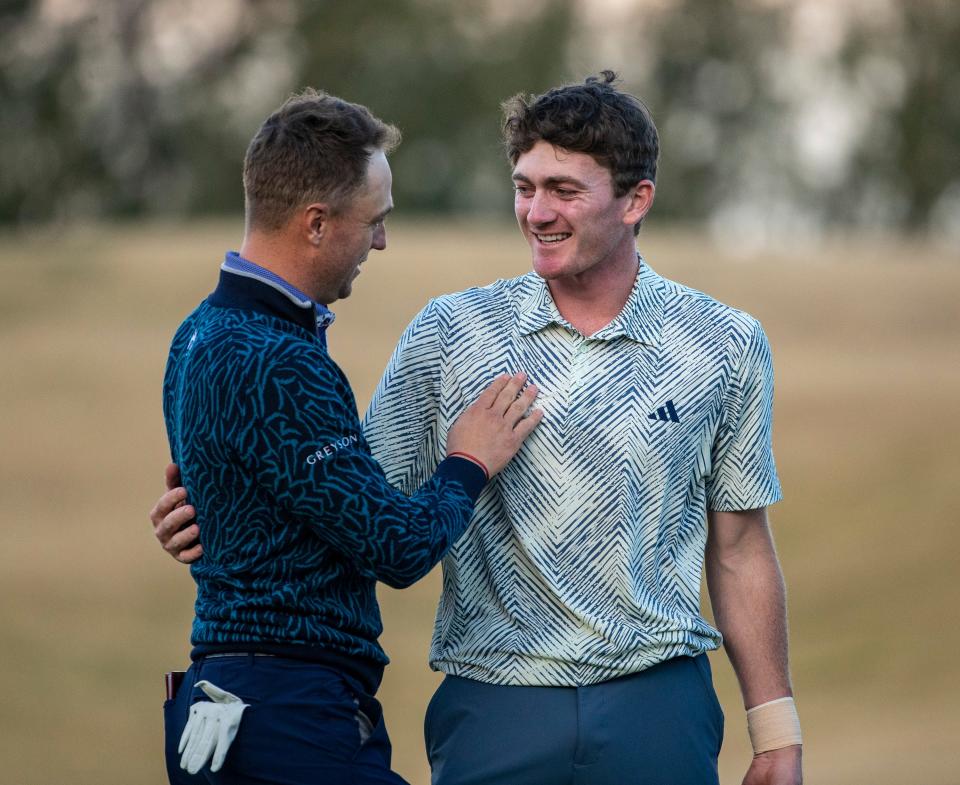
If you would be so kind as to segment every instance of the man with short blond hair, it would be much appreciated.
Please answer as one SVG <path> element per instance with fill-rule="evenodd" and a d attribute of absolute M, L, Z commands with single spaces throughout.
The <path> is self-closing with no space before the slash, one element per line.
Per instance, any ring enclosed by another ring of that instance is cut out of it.
<path fill-rule="evenodd" d="M 266 120 L 249 145 L 244 168 L 247 225 L 239 252 L 227 252 L 215 291 L 186 318 L 173 337 L 164 382 L 164 414 L 174 467 L 167 482 L 185 486 L 166 498 L 165 514 L 189 494 L 190 505 L 173 510 L 162 540 L 186 562 L 203 551 L 190 569 L 197 586 L 190 666 L 181 689 L 164 705 L 167 771 L 171 783 L 186 785 L 198 774 L 213 783 L 296 785 L 398 785 L 404 781 L 390 769 L 391 747 L 375 695 L 387 658 L 377 640 L 382 628 L 375 592 L 377 580 L 402 588 L 426 574 L 466 528 L 479 491 L 513 456 L 539 421 L 539 412 L 527 413 L 537 390 L 521 375 L 502 375 L 483 391 L 449 430 L 444 456 L 409 496 L 390 486 L 364 439 L 350 383 L 326 351 L 326 331 L 333 319 L 327 305 L 348 295 L 368 252 L 386 247 L 385 218 L 392 208 L 391 173 L 386 156 L 400 135 L 360 106 L 311 89 L 289 100 Z"/>

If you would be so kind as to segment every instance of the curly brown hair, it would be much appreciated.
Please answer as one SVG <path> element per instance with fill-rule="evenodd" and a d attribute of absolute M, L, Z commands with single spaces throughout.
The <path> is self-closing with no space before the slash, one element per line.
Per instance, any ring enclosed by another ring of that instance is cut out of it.
<path fill-rule="evenodd" d="M 621 197 L 643 180 L 655 182 L 659 149 L 658 134 L 649 110 L 639 99 L 616 88 L 617 73 L 605 69 L 600 75 L 587 78 L 584 83 L 556 87 L 538 96 L 518 94 L 501 104 L 504 112 L 503 137 L 507 155 L 512 165 L 538 142 L 542 140 L 567 151 L 586 153 L 611 172 L 616 197 Z"/>
<path fill-rule="evenodd" d="M 285 224 L 297 207 L 313 202 L 328 202 L 334 212 L 340 210 L 365 180 L 370 155 L 376 150 L 391 151 L 400 143 L 400 130 L 375 117 L 366 107 L 308 88 L 290 98 L 264 122 L 249 144 L 244 161 L 243 179 L 248 227 L 274 231 Z"/>

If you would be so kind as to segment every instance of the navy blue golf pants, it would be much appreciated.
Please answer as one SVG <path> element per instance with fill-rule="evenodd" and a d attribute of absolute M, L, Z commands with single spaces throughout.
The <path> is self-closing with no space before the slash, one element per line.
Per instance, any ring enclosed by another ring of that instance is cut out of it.
<path fill-rule="evenodd" d="M 175 699 L 164 703 L 166 763 L 170 785 L 351 785 L 406 785 L 403 779 L 390 770 L 391 746 L 383 721 L 380 704 L 354 680 L 337 671 L 321 665 L 278 657 L 243 654 L 203 657 L 192 664 Z M 249 707 L 244 711 L 239 730 L 220 771 L 212 775 L 208 765 L 193 777 L 180 767 L 177 748 L 192 702 L 208 699 L 194 684 L 203 678 L 241 698 Z"/>
<path fill-rule="evenodd" d="M 533 687 L 493 685 L 447 675 L 430 702 L 425 719 L 425 735 L 433 785 L 718 785 L 717 760 L 723 736 L 723 715 L 715 693 L 707 656 L 678 657 L 636 674 L 586 687 Z"/>

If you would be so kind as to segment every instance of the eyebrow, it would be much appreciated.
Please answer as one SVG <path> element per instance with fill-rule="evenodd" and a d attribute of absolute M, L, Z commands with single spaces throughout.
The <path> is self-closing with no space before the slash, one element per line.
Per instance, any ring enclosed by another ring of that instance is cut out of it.
<path fill-rule="evenodd" d="M 545 179 L 544 184 L 547 187 L 555 187 L 559 185 L 571 185 L 582 190 L 589 190 L 589 186 L 583 182 L 575 178 L 568 176 L 554 176 Z M 533 184 L 533 181 L 521 172 L 514 172 L 512 176 L 512 180 L 526 183 Z"/>
<path fill-rule="evenodd" d="M 386 218 L 389 213 L 393 210 L 394 206 L 392 205 L 386 209 L 376 216 L 373 220 L 374 223 L 382 221 Z"/>

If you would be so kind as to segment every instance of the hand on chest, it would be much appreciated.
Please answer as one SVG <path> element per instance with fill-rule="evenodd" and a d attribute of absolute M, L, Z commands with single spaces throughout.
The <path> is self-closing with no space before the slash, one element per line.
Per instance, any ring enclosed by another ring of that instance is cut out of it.
<path fill-rule="evenodd" d="M 676 353 L 668 343 L 654 346 L 637 342 L 623 336 L 608 340 L 593 340 L 555 325 L 548 329 L 512 340 L 499 354 L 477 353 L 476 357 L 464 357 L 449 368 L 445 381 L 443 412 L 448 425 L 496 374 L 524 370 L 541 391 L 534 405 L 545 412 L 541 426 L 529 439 L 517 462 L 519 469 L 525 452 L 531 458 L 551 456 L 551 462 L 584 469 L 626 460 L 642 466 L 665 462 L 671 464 L 687 453 L 701 453 L 703 440 L 711 441 L 719 419 L 726 376 L 710 368 L 709 359 L 692 352 Z"/>

